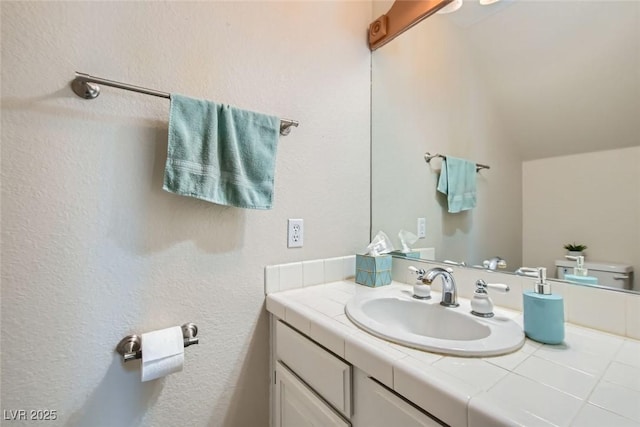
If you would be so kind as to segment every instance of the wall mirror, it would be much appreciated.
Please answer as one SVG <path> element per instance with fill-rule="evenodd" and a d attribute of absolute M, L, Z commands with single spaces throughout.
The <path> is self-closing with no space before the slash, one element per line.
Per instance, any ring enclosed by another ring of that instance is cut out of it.
<path fill-rule="evenodd" d="M 540 1 L 504 0 L 487 5 L 465 0 L 461 8 L 449 14 L 435 14 L 372 53 L 372 235 L 381 229 L 391 237 L 399 248 L 398 231 L 403 229 L 417 234 L 417 218 L 426 218 L 426 236 L 412 246 L 435 248 L 435 259 L 462 262 L 471 267 L 497 256 L 505 259 L 508 272 L 523 266 L 546 266 L 550 277 L 556 277 L 556 261 L 565 258 L 565 243 L 587 244 L 586 261 L 630 265 L 635 271 L 635 291 L 640 287 L 640 1 Z M 436 191 L 442 159 L 425 162 L 425 152 L 465 158 L 491 167 L 477 173 L 477 207 L 457 214 L 448 214 L 446 196 Z M 383 14 L 393 2 L 374 2 L 374 17 Z"/>

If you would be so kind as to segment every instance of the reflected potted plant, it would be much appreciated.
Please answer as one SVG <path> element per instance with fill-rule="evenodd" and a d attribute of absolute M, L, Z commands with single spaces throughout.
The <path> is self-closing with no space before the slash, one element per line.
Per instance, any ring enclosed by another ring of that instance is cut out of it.
<path fill-rule="evenodd" d="M 587 248 L 587 246 L 583 244 L 578 244 L 574 243 L 569 243 L 564 245 L 564 248 L 568 251 L 568 255 L 575 256 L 584 256 L 584 252 Z"/>

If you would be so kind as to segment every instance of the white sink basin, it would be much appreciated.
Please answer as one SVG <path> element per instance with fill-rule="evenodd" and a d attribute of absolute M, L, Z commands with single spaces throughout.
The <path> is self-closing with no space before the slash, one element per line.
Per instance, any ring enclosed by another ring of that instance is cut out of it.
<path fill-rule="evenodd" d="M 358 295 L 348 302 L 345 308 L 347 316 L 359 327 L 376 336 L 406 346 L 444 354 L 481 357 L 504 354 L 517 350 L 524 344 L 525 338 L 521 327 L 511 319 L 497 315 L 491 318 L 480 318 L 470 314 L 467 303 L 462 303 L 458 308 L 449 308 L 439 305 L 440 297 L 435 295 L 431 300 L 423 301 L 412 298 L 410 292 L 395 288 L 379 292 L 372 292 L 365 295 Z"/>

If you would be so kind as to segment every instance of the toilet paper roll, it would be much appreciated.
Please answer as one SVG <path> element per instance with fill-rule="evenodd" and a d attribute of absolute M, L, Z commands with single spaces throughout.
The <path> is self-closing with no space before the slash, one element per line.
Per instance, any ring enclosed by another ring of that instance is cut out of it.
<path fill-rule="evenodd" d="M 177 326 L 142 334 L 141 339 L 142 360 L 141 375 L 142 382 L 153 380 L 160 378 L 183 369 L 184 357 L 184 345 L 181 327 Z"/>

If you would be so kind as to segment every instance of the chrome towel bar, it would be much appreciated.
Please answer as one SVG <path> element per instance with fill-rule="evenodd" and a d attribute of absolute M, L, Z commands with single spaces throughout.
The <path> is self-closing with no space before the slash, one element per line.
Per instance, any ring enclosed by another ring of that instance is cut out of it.
<path fill-rule="evenodd" d="M 426 162 L 429 163 L 434 158 L 440 158 L 446 161 L 446 156 L 439 154 L 433 154 L 433 155 L 428 152 L 426 152 L 424 156 Z M 482 169 L 490 169 L 490 165 L 478 164 L 477 162 L 476 167 L 476 172 L 477 172 Z"/>
<path fill-rule="evenodd" d="M 77 96 L 86 99 L 96 99 L 100 94 L 100 87 L 98 84 L 158 97 L 170 99 L 170 93 L 160 91 L 111 80 L 99 77 L 92 76 L 86 73 L 76 72 L 75 77 L 71 84 L 72 89 Z M 291 127 L 298 127 L 300 122 L 289 119 L 280 119 L 280 135 L 286 136 L 290 133 Z"/>

